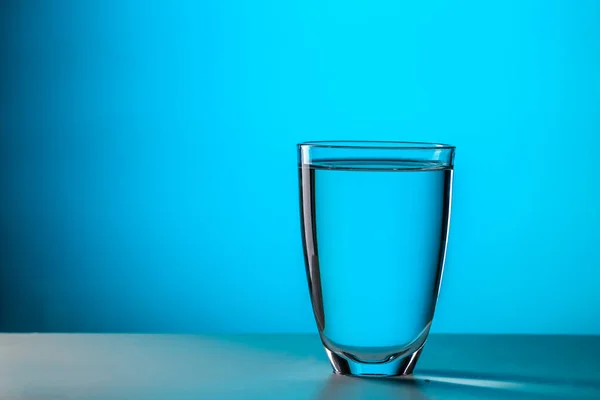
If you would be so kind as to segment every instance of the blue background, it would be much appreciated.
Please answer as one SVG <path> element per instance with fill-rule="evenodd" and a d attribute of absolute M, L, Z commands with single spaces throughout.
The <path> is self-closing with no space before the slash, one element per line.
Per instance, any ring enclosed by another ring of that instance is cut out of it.
<path fill-rule="evenodd" d="M 600 2 L 594 0 L 422 1 L 259 1 L 165 2 L 129 0 L 98 1 L 3 1 L 0 19 L 0 331 L 34 331 L 315 332 L 306 284 L 300 240 L 295 143 L 315 139 L 427 140 L 457 145 L 453 218 L 445 277 L 433 331 L 440 332 L 600 333 L 600 285 L 598 157 L 600 134 Z"/>

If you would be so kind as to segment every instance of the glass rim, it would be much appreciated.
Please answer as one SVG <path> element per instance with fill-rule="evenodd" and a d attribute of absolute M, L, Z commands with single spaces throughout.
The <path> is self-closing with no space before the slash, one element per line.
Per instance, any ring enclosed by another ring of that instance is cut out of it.
<path fill-rule="evenodd" d="M 330 148 L 335 149 L 372 149 L 395 150 L 455 150 L 456 146 L 446 144 L 431 142 L 390 141 L 348 140 L 331 140 L 327 141 L 308 141 L 296 144 L 299 147 Z"/>

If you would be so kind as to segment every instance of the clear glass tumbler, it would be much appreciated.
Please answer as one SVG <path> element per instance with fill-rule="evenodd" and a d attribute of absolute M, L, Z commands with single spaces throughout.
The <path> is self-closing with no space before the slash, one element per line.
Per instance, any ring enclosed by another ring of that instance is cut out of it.
<path fill-rule="evenodd" d="M 429 143 L 348 141 L 315 141 L 298 144 L 301 220 L 305 261 L 311 299 L 319 333 L 334 371 L 339 374 L 366 376 L 391 376 L 411 374 L 425 342 L 432 322 L 443 270 L 449 226 L 455 146 Z"/>

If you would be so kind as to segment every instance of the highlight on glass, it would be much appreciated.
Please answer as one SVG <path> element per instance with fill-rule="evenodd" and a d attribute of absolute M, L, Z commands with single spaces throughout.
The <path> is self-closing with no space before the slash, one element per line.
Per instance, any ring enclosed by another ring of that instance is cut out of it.
<path fill-rule="evenodd" d="M 298 144 L 298 160 L 302 235 L 306 268 L 311 300 L 319 334 L 334 371 L 339 374 L 363 376 L 391 376 L 411 374 L 422 350 L 430 330 L 442 277 L 448 236 L 452 193 L 454 146 L 430 143 L 356 141 L 315 141 Z"/>

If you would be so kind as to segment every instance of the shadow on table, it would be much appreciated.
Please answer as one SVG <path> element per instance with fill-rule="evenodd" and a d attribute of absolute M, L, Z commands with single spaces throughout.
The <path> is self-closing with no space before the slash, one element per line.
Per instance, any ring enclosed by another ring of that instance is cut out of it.
<path fill-rule="evenodd" d="M 413 379 L 452 385 L 459 386 L 475 387 L 500 391 L 514 392 L 531 394 L 539 396 L 577 396 L 585 398 L 600 398 L 600 382 L 596 381 L 562 378 L 557 378 L 547 379 L 539 377 L 532 377 L 504 374 L 500 375 L 475 373 L 467 372 L 428 370 L 421 370 Z"/>
<path fill-rule="evenodd" d="M 600 399 L 600 384 L 596 382 L 569 380 L 548 380 L 536 378 L 490 375 L 473 373 L 424 370 L 412 377 L 394 378 L 361 378 L 332 375 L 316 398 L 318 400 L 339 400 L 390 399 L 421 400 L 442 398 L 463 400 L 472 399 L 525 399 L 554 398 L 585 399 Z"/>

